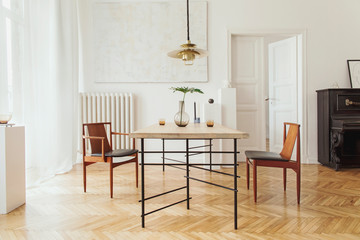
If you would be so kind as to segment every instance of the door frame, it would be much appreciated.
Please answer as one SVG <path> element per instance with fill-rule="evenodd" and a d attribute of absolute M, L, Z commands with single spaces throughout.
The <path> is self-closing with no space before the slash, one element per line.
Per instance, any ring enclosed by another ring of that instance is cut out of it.
<path fill-rule="evenodd" d="M 302 50 L 301 54 L 302 64 L 302 69 L 301 74 L 302 78 L 298 80 L 301 81 L 301 95 L 302 99 L 301 103 L 301 109 L 297 109 L 301 112 L 301 126 L 300 130 L 301 136 L 301 149 L 302 163 L 309 163 L 308 144 L 308 122 L 307 111 L 308 107 L 307 92 L 307 58 L 306 54 L 307 50 L 307 33 L 306 29 L 266 30 L 260 30 L 238 29 L 227 29 L 227 34 L 226 32 L 227 40 L 227 86 L 231 87 L 232 79 L 232 74 L 231 76 L 232 68 L 231 56 L 232 50 L 231 42 L 232 36 L 256 37 L 277 36 L 295 36 L 302 35 Z M 266 96 L 267 93 L 263 92 L 263 96 Z M 265 82 L 263 77 L 263 87 Z M 264 129 L 266 124 L 264 120 Z M 264 72 L 264 65 L 262 71 Z"/>

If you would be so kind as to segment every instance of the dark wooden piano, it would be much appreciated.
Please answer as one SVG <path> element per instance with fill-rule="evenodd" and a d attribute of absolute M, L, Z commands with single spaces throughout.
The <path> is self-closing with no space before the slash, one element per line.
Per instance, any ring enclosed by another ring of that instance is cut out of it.
<path fill-rule="evenodd" d="M 338 170 L 343 167 L 360 167 L 360 89 L 325 89 L 317 91 L 318 121 L 318 161 L 322 164 Z"/>

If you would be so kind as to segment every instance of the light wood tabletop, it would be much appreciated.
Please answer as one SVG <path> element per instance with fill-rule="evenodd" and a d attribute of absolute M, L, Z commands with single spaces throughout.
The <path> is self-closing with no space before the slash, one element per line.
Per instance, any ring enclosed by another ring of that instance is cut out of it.
<path fill-rule="evenodd" d="M 191 123 L 184 127 L 179 127 L 173 123 L 167 123 L 164 125 L 155 124 L 145 128 L 136 131 L 129 134 L 131 138 L 145 138 L 160 139 L 164 138 L 181 139 L 244 139 L 249 137 L 248 133 L 229 128 L 216 123 L 213 127 L 207 127 L 205 123 Z"/>

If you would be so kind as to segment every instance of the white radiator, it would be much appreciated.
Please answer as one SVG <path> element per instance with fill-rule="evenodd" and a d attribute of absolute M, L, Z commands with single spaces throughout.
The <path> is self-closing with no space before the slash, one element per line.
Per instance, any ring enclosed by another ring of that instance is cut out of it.
<path fill-rule="evenodd" d="M 134 112 L 133 95 L 130 93 L 80 93 L 79 105 L 81 134 L 82 136 L 82 123 L 111 122 L 112 130 L 114 132 L 129 133 L 133 131 L 134 127 Z M 114 135 L 112 141 L 113 149 L 122 148 L 132 148 L 132 141 L 126 136 Z M 80 142 L 80 150 L 82 145 Z"/>

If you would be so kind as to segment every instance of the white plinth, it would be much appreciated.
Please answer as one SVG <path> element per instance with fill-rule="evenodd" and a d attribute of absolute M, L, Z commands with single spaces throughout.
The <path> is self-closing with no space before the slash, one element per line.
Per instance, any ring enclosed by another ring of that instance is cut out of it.
<path fill-rule="evenodd" d="M 215 125 L 220 124 L 221 124 L 221 105 L 218 103 L 209 104 L 211 103 L 206 103 L 204 104 L 203 105 L 203 114 L 202 118 L 204 123 L 208 120 L 213 120 L 215 124 Z M 213 146 L 212 147 L 212 151 L 219 151 L 220 147 L 220 140 L 216 139 L 215 138 L 212 142 Z M 221 156 L 218 154 L 212 154 L 212 163 L 221 163 Z M 211 154 L 206 153 L 205 155 L 204 153 L 205 159 L 205 163 L 209 163 L 210 155 Z M 206 140 L 203 145 L 207 145 L 210 144 L 210 141 Z M 220 169 L 220 166 L 212 166 L 213 169 Z M 209 169 L 209 166 L 204 167 Z M 209 150 L 208 148 L 205 150 Z"/>
<path fill-rule="evenodd" d="M 18 126 L 8 127 L 0 126 L 0 214 L 6 214 L 17 208 L 25 203 L 26 196 L 25 191 L 25 130 L 23 126 Z"/>
<path fill-rule="evenodd" d="M 222 111 L 221 113 L 222 119 L 221 123 L 222 125 L 230 128 L 237 129 L 237 111 L 236 92 L 236 88 L 220 88 L 218 92 L 220 103 L 222 107 Z"/>
<path fill-rule="evenodd" d="M 237 129 L 237 105 L 236 92 L 236 88 L 221 88 L 218 92 L 220 103 L 222 107 L 222 116 L 221 114 L 222 118 L 221 124 L 225 126 L 230 128 Z M 233 149 L 233 140 L 229 140 L 225 139 L 221 141 L 221 147 L 222 151 L 232 151 Z M 222 163 L 224 163 L 228 164 L 233 163 L 233 156 L 230 154 L 222 154 Z"/>

